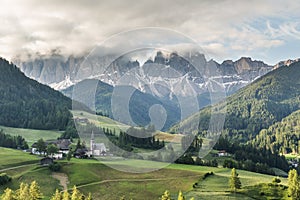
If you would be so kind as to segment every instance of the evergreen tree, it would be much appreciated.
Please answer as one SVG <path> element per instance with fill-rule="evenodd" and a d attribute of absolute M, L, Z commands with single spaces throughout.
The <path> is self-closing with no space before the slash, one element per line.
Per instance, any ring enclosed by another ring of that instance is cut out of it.
<path fill-rule="evenodd" d="M 57 188 L 56 191 L 54 195 L 52 196 L 51 200 L 61 200 L 62 198 L 61 194 Z"/>
<path fill-rule="evenodd" d="M 22 183 L 21 182 L 19 190 L 17 192 L 16 199 L 19 200 L 28 200 L 29 195 L 30 197 L 29 193 L 29 189 L 28 184 Z"/>
<path fill-rule="evenodd" d="M 67 190 L 65 190 L 62 197 L 62 200 L 70 200 L 70 196 Z"/>
<path fill-rule="evenodd" d="M 178 195 L 178 200 L 185 200 L 185 198 L 182 193 L 181 190 Z"/>
<path fill-rule="evenodd" d="M 300 186 L 298 174 L 296 170 L 294 169 L 293 169 L 289 171 L 288 178 L 288 193 L 290 197 L 292 197 L 293 200 L 297 200 L 300 199 Z"/>
<path fill-rule="evenodd" d="M 235 168 L 233 168 L 231 172 L 231 176 L 229 182 L 229 184 L 231 191 L 235 192 L 236 190 L 241 188 L 241 183 Z"/>
<path fill-rule="evenodd" d="M 7 188 L 8 189 L 4 190 L 4 192 L 2 196 L 1 197 L 2 200 L 15 200 L 13 192 L 11 189 Z"/>
<path fill-rule="evenodd" d="M 42 199 L 43 195 L 42 197 L 42 192 L 41 194 L 40 188 L 36 181 L 33 181 L 30 186 L 29 190 L 30 196 L 30 200 L 35 200 Z"/>
<path fill-rule="evenodd" d="M 87 199 L 88 200 L 92 200 L 92 196 L 91 193 L 89 193 Z"/>
<path fill-rule="evenodd" d="M 70 161 L 72 157 L 72 151 L 70 149 L 67 155 L 67 160 Z"/>
<path fill-rule="evenodd" d="M 81 200 L 82 195 L 79 191 L 76 186 L 73 186 L 71 198 L 71 200 Z"/>
<path fill-rule="evenodd" d="M 162 196 L 161 199 L 162 200 L 171 200 L 169 191 L 167 189 Z"/>

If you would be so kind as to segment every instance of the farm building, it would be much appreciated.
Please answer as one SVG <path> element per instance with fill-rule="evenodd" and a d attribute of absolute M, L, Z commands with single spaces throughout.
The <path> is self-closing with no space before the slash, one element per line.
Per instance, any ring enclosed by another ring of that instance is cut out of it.
<path fill-rule="evenodd" d="M 40 163 L 42 165 L 48 165 L 53 164 L 53 159 L 49 157 L 46 157 L 42 159 L 41 158 Z"/>

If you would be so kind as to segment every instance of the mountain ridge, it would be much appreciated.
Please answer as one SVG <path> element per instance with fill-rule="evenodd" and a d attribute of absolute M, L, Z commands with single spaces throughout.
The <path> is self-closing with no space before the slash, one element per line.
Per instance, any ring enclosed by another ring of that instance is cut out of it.
<path fill-rule="evenodd" d="M 231 96 L 227 98 L 227 100 L 213 106 L 206 107 L 194 115 L 182 122 L 186 126 L 198 116 L 200 120 L 199 131 L 204 132 L 208 129 L 209 121 L 212 109 L 216 109 L 220 113 L 225 112 L 227 113 L 224 126 L 225 130 L 224 132 L 232 138 L 245 142 L 254 138 L 262 129 L 267 128 L 273 124 L 281 120 L 300 108 L 300 83 L 299 76 L 300 62 L 296 62 L 286 67 L 280 67 L 257 79 L 251 84 L 243 88 Z M 172 127 L 171 131 L 174 132 L 179 129 L 179 125 Z"/>
<path fill-rule="evenodd" d="M 81 80 L 76 80 L 76 74 L 80 65 L 84 60 L 84 57 L 78 57 L 76 58 L 72 56 L 66 58 L 57 55 L 44 58 L 37 58 L 24 62 L 20 60 L 15 61 L 20 68 L 27 76 L 39 81 L 40 82 L 48 85 L 58 90 L 66 88 Z M 213 61 L 217 66 L 218 69 L 224 78 L 225 86 L 229 94 L 232 94 L 242 87 L 256 79 L 258 77 L 272 70 L 273 66 L 266 65 L 261 61 L 252 60 L 251 58 L 243 57 L 235 61 L 225 60 L 220 64 L 215 61 Z M 197 84 L 201 81 L 201 75 L 191 67 L 189 63 L 175 52 L 174 52 L 167 56 L 161 52 L 157 52 L 155 58 L 150 58 L 142 65 L 136 61 L 132 60 L 128 58 L 121 62 L 117 61 L 113 64 L 114 69 L 110 71 L 114 73 L 116 70 L 119 75 L 123 74 L 122 70 L 129 70 L 135 67 L 141 67 L 146 64 L 160 64 L 170 66 L 183 75 L 189 73 L 192 78 L 193 76 Z M 204 55 L 198 53 L 194 53 L 189 55 L 193 61 L 198 62 L 196 63 L 206 62 Z M 111 85 L 115 84 L 114 77 L 106 78 L 108 77 L 100 77 L 99 79 Z M 136 88 L 143 91 L 137 84 Z M 205 73 L 209 73 L 209 69 L 206 69 Z M 91 79 L 94 74 L 91 70 Z M 97 63 L 92 64 L 97 66 Z"/>

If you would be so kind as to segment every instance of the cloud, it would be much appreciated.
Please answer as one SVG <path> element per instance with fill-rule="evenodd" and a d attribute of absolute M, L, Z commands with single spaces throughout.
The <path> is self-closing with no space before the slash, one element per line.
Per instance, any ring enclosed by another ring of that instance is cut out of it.
<path fill-rule="evenodd" d="M 280 26 L 278 30 L 271 26 L 273 20 L 282 19 L 289 21 L 296 18 L 300 6 L 298 2 L 279 0 L 275 2 L 270 0 L 264 1 L 257 0 L 243 1 L 225 0 L 205 1 L 192 0 L 187 2 L 182 0 L 151 1 L 147 0 L 142 0 L 138 2 L 113 0 L 107 1 L 94 1 L 76 0 L 70 1 L 48 0 L 43 1 L 33 0 L 3 0 L 0 9 L 0 20 L 1 24 L 0 31 L 0 56 L 11 58 L 17 55 L 28 54 L 48 54 L 55 49 L 67 56 L 71 54 L 78 55 L 90 51 L 95 45 L 104 41 L 112 35 L 124 31 L 141 27 L 164 27 L 178 31 L 193 39 L 201 46 L 220 60 L 236 52 L 242 53 L 246 52 L 251 54 L 251 52 L 284 44 L 284 40 L 278 37 L 279 32 L 299 37 L 299 32 L 296 24 L 292 23 Z M 259 27 L 254 27 L 253 22 L 258 19 L 263 19 Z M 130 45 L 124 41 L 121 45 Z"/>

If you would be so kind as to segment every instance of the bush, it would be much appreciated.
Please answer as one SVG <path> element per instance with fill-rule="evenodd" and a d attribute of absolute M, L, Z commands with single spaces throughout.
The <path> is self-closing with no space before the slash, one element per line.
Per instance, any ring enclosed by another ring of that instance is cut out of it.
<path fill-rule="evenodd" d="M 12 178 L 5 173 L 1 173 L 3 174 L 0 174 L 0 185 L 4 185 L 12 180 Z"/>
<path fill-rule="evenodd" d="M 282 181 L 278 178 L 280 177 L 275 177 L 272 179 L 272 183 L 280 183 Z"/>
<path fill-rule="evenodd" d="M 58 163 L 54 163 L 49 165 L 49 169 L 54 172 L 57 172 L 61 170 L 61 165 Z"/>

